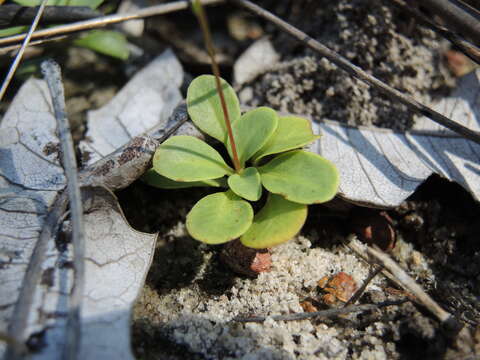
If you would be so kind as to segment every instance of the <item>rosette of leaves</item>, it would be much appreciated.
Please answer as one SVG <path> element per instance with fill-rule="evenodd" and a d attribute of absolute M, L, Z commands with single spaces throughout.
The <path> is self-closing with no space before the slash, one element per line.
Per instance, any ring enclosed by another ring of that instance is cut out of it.
<path fill-rule="evenodd" d="M 195 239 L 210 244 L 220 244 L 239 238 L 245 246 L 260 249 L 283 243 L 297 234 L 304 224 L 307 214 L 307 205 L 325 202 L 333 198 L 337 191 L 339 180 L 338 172 L 333 163 L 319 155 L 299 149 L 319 138 L 313 132 L 308 120 L 293 116 L 282 117 L 270 108 L 260 107 L 242 114 L 237 96 L 229 84 L 222 79 L 221 84 L 231 122 L 232 131 L 240 165 L 239 171 L 235 171 L 214 148 L 203 141 L 191 136 L 174 136 L 162 143 L 156 151 L 153 161 L 153 167 L 143 178 L 148 184 L 165 189 L 210 186 L 227 189 L 209 195 L 198 201 L 187 215 L 186 226 L 189 233 Z M 193 122 L 200 130 L 223 143 L 232 159 L 232 151 L 221 104 L 216 88 L 214 75 L 203 75 L 194 79 L 188 89 L 187 98 L 188 112 Z M 260 200 L 264 188 L 269 193 L 262 209 L 255 215 L 251 203 Z"/>

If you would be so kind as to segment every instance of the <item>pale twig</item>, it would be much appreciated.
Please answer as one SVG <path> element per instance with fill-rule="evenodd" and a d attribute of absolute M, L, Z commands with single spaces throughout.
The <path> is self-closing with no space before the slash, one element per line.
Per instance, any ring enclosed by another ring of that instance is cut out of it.
<path fill-rule="evenodd" d="M 355 235 L 350 235 L 347 240 L 348 241 L 346 245 L 359 255 L 365 260 L 370 263 L 370 259 L 374 260 L 383 266 L 382 274 L 408 292 L 412 294 L 416 302 L 428 309 L 442 324 L 447 332 L 451 335 L 456 335 L 461 326 L 457 320 L 452 315 L 441 308 L 398 264 L 382 251 L 378 249 L 374 249 L 368 246 L 364 248 L 357 243 Z"/>
<path fill-rule="evenodd" d="M 369 283 L 382 271 L 382 267 L 378 265 L 372 265 L 374 266 L 370 271 L 368 277 L 364 281 L 362 285 L 345 304 L 344 307 L 346 307 L 352 304 L 356 304 L 354 303 L 361 297 Z"/>
<path fill-rule="evenodd" d="M 335 309 L 331 309 L 314 312 L 295 313 L 284 315 L 265 316 L 245 317 L 237 317 L 233 319 L 233 321 L 242 322 L 264 322 L 268 317 L 276 321 L 296 321 L 314 318 L 328 318 L 349 313 L 376 310 L 383 307 L 402 304 L 411 300 L 408 299 L 401 299 L 403 300 L 387 301 L 376 304 L 370 304 L 354 305 Z"/>
<path fill-rule="evenodd" d="M 19 65 L 23 55 L 29 43 L 43 13 L 48 0 L 42 0 L 42 2 L 27 34 L 24 39 L 23 43 L 10 67 L 6 77 L 4 80 L 0 89 L 0 101 L 2 100 L 7 88 L 11 81 L 16 70 Z"/>
<path fill-rule="evenodd" d="M 350 62 L 345 58 L 293 26 L 284 21 L 275 15 L 247 0 L 229 0 L 265 19 L 271 22 L 282 30 L 329 60 L 351 75 L 364 82 L 370 85 L 393 100 L 400 102 L 412 111 L 428 117 L 432 120 L 473 141 L 480 144 L 480 133 L 472 130 L 448 118 L 409 96 L 393 88 Z"/>
<path fill-rule="evenodd" d="M 407 4 L 405 0 L 388 0 L 390 1 L 413 17 L 418 21 L 429 27 L 436 32 L 448 40 L 453 44 L 459 48 L 462 52 L 472 60 L 480 64 L 480 48 L 462 38 L 455 33 L 451 31 L 445 27 L 438 24 L 434 22 L 429 18 L 423 14 L 413 6 Z"/>
<path fill-rule="evenodd" d="M 347 237 L 345 244 L 348 248 L 354 252 L 358 256 L 367 263 L 371 265 L 371 264 L 375 263 L 371 258 L 367 252 L 366 247 L 368 246 L 362 246 L 355 235 L 352 234 Z M 403 287 L 399 280 L 393 275 L 381 266 L 380 267 L 380 272 L 390 281 L 395 284 L 399 287 Z"/>
<path fill-rule="evenodd" d="M 65 351 L 63 355 L 65 359 L 74 359 L 78 357 L 81 338 L 81 306 L 84 289 L 84 279 L 85 267 L 84 263 L 85 253 L 85 237 L 82 202 L 79 182 L 78 177 L 74 146 L 66 113 L 65 99 L 60 67 L 52 60 L 43 61 L 41 65 L 43 74 L 47 82 L 51 95 L 55 117 L 57 121 L 57 130 L 61 145 L 62 161 L 67 181 L 67 187 L 69 198 L 72 228 L 73 257 L 74 269 L 74 282 L 70 302 L 70 306 L 67 324 L 66 338 L 67 338 Z"/>
<path fill-rule="evenodd" d="M 59 35 L 61 36 L 56 36 L 51 38 L 32 41 L 30 41 L 29 45 L 30 47 L 47 43 L 61 40 L 67 38 L 67 35 Z M 4 55 L 8 53 L 21 47 L 20 43 L 15 45 L 8 46 L 2 47 L 0 49 L 0 56 Z"/>
<path fill-rule="evenodd" d="M 441 322 L 445 322 L 451 318 L 451 314 L 442 309 L 407 273 L 392 259 L 385 253 L 379 249 L 375 249 L 371 247 L 367 247 L 367 253 L 373 257 L 397 279 L 405 290 L 411 293 L 416 297 L 417 301 L 425 307 Z"/>
<path fill-rule="evenodd" d="M 480 45 L 480 14 L 474 9 L 467 5 L 456 0 L 424 0 L 416 2 L 434 14 L 436 14 L 443 20 L 458 31 L 469 37 L 478 45 Z"/>
<path fill-rule="evenodd" d="M 172 2 L 148 7 L 132 12 L 124 14 L 117 14 L 105 16 L 97 18 L 54 27 L 37 31 L 32 36 L 33 39 L 55 36 L 84 30 L 88 30 L 103 27 L 108 25 L 126 21 L 160 15 L 186 9 L 189 7 L 189 0 L 180 0 Z M 20 34 L 0 39 L 0 46 L 20 42 L 25 38 L 25 34 Z M 209 5 L 222 3 L 225 0 L 201 0 L 203 5 Z"/>
<path fill-rule="evenodd" d="M 29 262 L 23 279 L 18 298 L 9 325 L 9 336 L 18 342 L 25 343 L 26 339 L 25 329 L 27 325 L 27 321 L 32 308 L 34 293 L 42 275 L 42 266 L 49 241 L 56 235 L 62 217 L 66 210 L 68 203 L 68 198 L 65 192 L 57 196 L 52 207 L 45 219 L 43 226 Z M 8 344 L 5 359 L 13 360 L 24 358 L 17 347 L 12 344 Z"/>

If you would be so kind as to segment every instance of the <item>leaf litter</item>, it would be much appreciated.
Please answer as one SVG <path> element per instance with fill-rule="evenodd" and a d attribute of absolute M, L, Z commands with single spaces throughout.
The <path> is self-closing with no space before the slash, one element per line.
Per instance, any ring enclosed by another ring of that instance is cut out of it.
<path fill-rule="evenodd" d="M 321 358 L 341 358 L 347 355 L 351 341 L 366 341 L 369 347 L 355 347 L 358 358 L 373 356 L 384 358 L 395 353 L 394 342 L 384 342 L 384 324 L 378 317 L 367 326 L 364 333 L 339 331 L 332 323 L 320 323 L 305 321 L 297 323 L 278 323 L 267 320 L 264 325 L 252 324 L 242 325 L 226 322 L 236 314 L 274 314 L 302 311 L 300 304 L 302 296 L 316 296 L 315 282 L 327 273 L 342 271 L 352 274 L 356 281 L 360 281 L 368 275 L 368 268 L 354 256 L 337 245 L 330 248 L 317 247 L 314 237 L 310 239 L 300 236 L 293 241 L 274 249 L 273 257 L 274 263 L 272 272 L 262 274 L 255 280 L 236 278 L 219 264 L 216 251 L 202 245 L 194 244 L 185 236 L 184 224 L 179 223 L 162 234 L 164 238 L 156 252 L 161 255 L 177 247 L 188 246 L 190 250 L 175 255 L 179 257 L 157 259 L 171 265 L 178 260 L 185 267 L 197 262 L 193 272 L 193 281 L 183 286 L 162 287 L 150 280 L 136 308 L 134 320 L 134 332 L 142 334 L 147 339 L 134 338 L 137 354 L 141 355 L 142 350 L 141 341 L 148 341 L 148 335 L 153 333 L 178 344 L 183 344 L 187 350 L 207 358 L 233 357 L 286 359 L 298 356 Z M 41 155 L 39 145 L 43 145 L 44 152 L 55 157 L 56 140 L 50 123 L 50 136 L 38 141 L 35 156 Z M 20 146 L 33 140 L 16 141 L 11 128 L 3 129 L 6 120 L 2 124 L 2 144 Z M 435 330 L 434 323 L 419 328 L 424 331 L 423 338 L 430 338 Z M 222 280 L 216 291 L 204 284 L 212 280 L 212 276 Z M 370 296 L 379 292 L 382 281 L 378 279 L 371 284 Z M 414 315 L 413 322 L 421 319 L 413 306 L 405 303 L 404 307 Z M 48 252 L 50 260 L 66 255 L 53 248 Z M 411 258 L 414 250 L 404 245 L 404 257 Z M 2 170 L 3 179 L 24 186 L 17 178 L 10 179 Z M 427 264 L 420 260 L 422 271 L 432 274 Z M 182 208 L 166 202 L 167 208 L 182 212 Z M 28 133 L 35 141 L 35 133 L 49 128 L 45 127 Z M 44 177 L 33 176 L 27 180 L 43 182 Z M 29 101 L 28 107 L 32 113 L 38 112 Z M 100 155 L 105 155 L 117 149 L 113 146 Z M 52 191 L 59 191 L 64 184 L 58 180 L 57 188 Z M 129 330 L 124 319 L 121 331 Z M 17 254 L 8 249 L 4 253 L 9 256 Z M 156 273 L 152 277 L 168 276 L 168 274 Z M 52 192 L 48 183 L 42 190 Z M 62 169 L 58 166 L 58 178 L 62 177 Z M 104 194 L 99 198 L 107 202 L 108 197 Z M 48 95 L 44 94 L 44 102 L 48 105 Z M 45 214 L 49 202 L 42 207 Z M 148 327 L 139 327 L 145 320 Z M 29 256 L 25 256 L 23 262 L 27 264 Z M 399 334 L 393 334 L 393 340 L 398 339 Z M 43 105 L 44 112 L 48 113 L 48 108 Z M 36 165 L 28 170 L 37 170 Z M 11 192 L 9 183 L 5 187 Z M 40 189 L 32 187 L 34 193 Z M 224 291 L 217 291 L 224 285 Z M 108 206 L 108 214 L 113 206 Z M 126 142 L 122 140 L 117 147 Z"/>

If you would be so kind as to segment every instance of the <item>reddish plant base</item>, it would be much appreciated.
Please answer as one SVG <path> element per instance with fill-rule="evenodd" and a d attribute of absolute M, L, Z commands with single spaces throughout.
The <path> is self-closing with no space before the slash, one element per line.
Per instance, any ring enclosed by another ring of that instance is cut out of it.
<path fill-rule="evenodd" d="M 229 242 L 225 245 L 221 253 L 221 261 L 233 271 L 240 274 L 254 277 L 263 272 L 270 271 L 272 261 L 269 249 L 263 249 L 259 250 L 246 247 L 238 240 Z"/>

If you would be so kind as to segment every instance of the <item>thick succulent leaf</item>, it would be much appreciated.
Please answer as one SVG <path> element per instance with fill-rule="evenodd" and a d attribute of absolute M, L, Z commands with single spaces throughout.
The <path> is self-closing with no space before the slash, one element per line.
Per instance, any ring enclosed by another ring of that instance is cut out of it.
<path fill-rule="evenodd" d="M 306 119 L 296 116 L 278 117 L 278 125 L 276 130 L 273 135 L 268 141 L 254 156 L 254 162 L 258 162 L 261 158 L 265 156 L 299 148 L 308 144 L 318 139 L 320 136 L 314 134 L 310 122 Z"/>
<path fill-rule="evenodd" d="M 158 173 L 153 169 L 149 169 L 142 177 L 142 180 L 149 185 L 159 188 L 164 189 L 178 189 L 194 187 L 208 187 L 210 186 L 215 187 L 219 187 L 224 185 L 223 178 L 207 180 L 202 181 L 184 182 L 175 181 L 163 176 Z"/>
<path fill-rule="evenodd" d="M 159 174 L 176 181 L 188 182 L 195 181 L 200 181 L 219 178 L 227 174 L 232 174 L 233 170 L 226 164 L 220 154 L 214 149 L 203 141 L 191 136 L 175 136 L 168 139 L 157 148 L 153 160 L 153 167 Z"/>
<path fill-rule="evenodd" d="M 247 231 L 251 225 L 253 218 L 253 210 L 250 204 L 239 197 L 230 191 L 212 194 L 205 197 L 196 203 L 187 216 L 186 225 L 188 231 L 191 236 L 197 240 L 210 244 L 221 244 L 237 238 Z"/>
<path fill-rule="evenodd" d="M 268 191 L 284 196 L 288 200 L 304 204 L 322 203 L 332 199 L 336 194 L 339 183 L 339 176 L 335 165 L 326 159 L 316 154 L 300 150 L 296 150 L 282 154 L 278 156 L 265 165 L 259 168 L 263 184 Z"/>
<path fill-rule="evenodd" d="M 245 234 L 241 236 L 241 241 L 245 246 L 258 249 L 265 248 L 280 244 L 289 240 L 299 232 L 303 225 L 306 219 L 308 210 L 306 205 L 289 201 L 278 195 L 270 194 L 268 199 L 265 205 L 259 213 L 255 215 L 252 225 Z"/>
<path fill-rule="evenodd" d="M 232 125 L 233 133 L 240 162 L 243 168 L 244 163 L 260 149 L 264 146 L 267 141 L 271 138 L 277 127 L 278 121 L 278 116 L 274 110 L 266 107 L 260 107 L 243 114 L 239 120 Z M 230 141 L 227 138 L 227 148 L 232 158 Z"/>
<path fill-rule="evenodd" d="M 74 41 L 75 45 L 87 48 L 102 54 L 123 60 L 127 59 L 129 55 L 129 50 L 127 41 L 125 35 L 118 31 L 104 30 L 94 30 Z"/>
<path fill-rule="evenodd" d="M 224 143 L 227 137 L 227 133 L 224 116 L 219 96 L 216 87 L 214 75 L 203 75 L 194 79 L 189 86 L 187 93 L 187 102 L 188 112 L 194 124 L 204 132 L 209 135 Z M 240 117 L 240 108 L 238 99 L 235 92 L 225 80 L 221 79 L 221 84 L 229 115 L 230 120 L 233 125 Z"/>
<path fill-rule="evenodd" d="M 228 179 L 228 184 L 230 188 L 233 192 L 239 196 L 251 201 L 256 201 L 261 198 L 262 188 L 260 175 L 257 170 L 257 169 L 253 167 L 249 167 L 244 170 L 241 174 L 235 174 L 231 175 Z"/>

